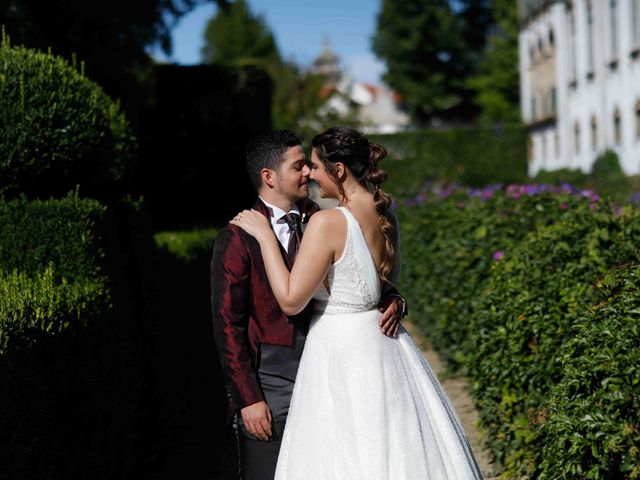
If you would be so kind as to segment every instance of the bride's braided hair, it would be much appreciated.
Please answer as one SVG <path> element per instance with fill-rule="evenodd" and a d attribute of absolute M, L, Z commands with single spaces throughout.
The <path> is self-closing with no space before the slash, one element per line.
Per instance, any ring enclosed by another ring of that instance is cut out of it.
<path fill-rule="evenodd" d="M 330 128 L 314 137 L 312 141 L 312 146 L 323 163 L 327 172 L 337 187 L 341 195 L 345 195 L 344 189 L 338 179 L 335 164 L 337 162 L 343 163 L 351 172 L 360 183 L 373 193 L 375 206 L 379 216 L 380 228 L 385 240 L 385 254 L 379 272 L 381 278 L 387 280 L 394 266 L 396 231 L 387 214 L 392 202 L 391 197 L 380 189 L 380 185 L 387 180 L 388 174 L 377 166 L 379 161 L 387 156 L 387 151 L 382 145 L 370 142 L 362 133 L 350 127 L 342 126 Z"/>

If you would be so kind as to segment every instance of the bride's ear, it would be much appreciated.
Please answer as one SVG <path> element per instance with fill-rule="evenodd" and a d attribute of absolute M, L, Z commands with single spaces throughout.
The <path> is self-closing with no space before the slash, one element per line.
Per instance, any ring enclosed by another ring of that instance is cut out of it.
<path fill-rule="evenodd" d="M 337 162 L 333 165 L 335 166 L 336 175 L 339 180 L 343 180 L 346 174 L 346 168 L 343 163 L 339 162 Z"/>

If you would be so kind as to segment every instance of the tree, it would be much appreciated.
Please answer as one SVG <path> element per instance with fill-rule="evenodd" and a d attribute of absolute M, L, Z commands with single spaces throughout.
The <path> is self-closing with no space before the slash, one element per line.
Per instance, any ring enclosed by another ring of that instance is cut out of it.
<path fill-rule="evenodd" d="M 407 110 L 418 124 L 430 123 L 437 119 L 453 119 L 467 116 L 471 107 L 465 80 L 469 62 L 466 57 L 462 23 L 447 0 L 383 0 L 382 7 L 377 19 L 377 29 L 373 39 L 373 50 L 386 64 L 387 70 L 383 77 L 386 83 L 402 95 Z"/>
<path fill-rule="evenodd" d="M 201 51 L 203 63 L 225 63 L 229 64 L 250 63 L 262 63 L 266 65 L 272 65 L 280 63 L 280 56 L 273 36 L 263 19 L 251 13 L 245 0 L 236 0 L 233 4 L 224 9 L 220 9 L 214 17 L 208 22 L 205 33 L 205 45 Z"/>
<path fill-rule="evenodd" d="M 171 53 L 171 30 L 177 20 L 196 6 L 213 0 L 149 0 L 141 1 L 119 0 L 4 0 L 0 9 L 0 25 L 3 25 L 13 44 L 45 51 L 51 49 L 52 53 L 69 60 L 84 61 L 86 74 L 101 85 L 109 95 L 120 97 L 125 97 L 132 94 L 151 62 L 147 49 L 159 44 L 166 53 Z M 227 0 L 216 0 L 221 9 L 228 8 Z M 129 98 L 131 102 L 135 105 L 135 98 Z M 130 102 L 125 102 L 126 106 L 131 107 Z"/>
<path fill-rule="evenodd" d="M 205 33 L 205 44 L 201 52 L 203 63 L 211 63 L 235 66 L 251 64 L 257 64 L 265 69 L 273 81 L 272 113 L 273 127 L 277 129 L 284 128 L 289 129 L 307 137 L 330 124 L 346 119 L 340 116 L 333 110 L 326 107 L 328 97 L 324 95 L 324 80 L 322 76 L 305 70 L 293 62 L 282 60 L 273 36 L 268 26 L 261 16 L 252 14 L 245 0 L 237 0 L 226 9 L 220 9 L 208 23 Z"/>
<path fill-rule="evenodd" d="M 493 0 L 494 29 L 489 38 L 488 47 L 479 68 L 479 73 L 469 79 L 468 85 L 477 91 L 476 101 L 481 108 L 480 120 L 488 123 L 505 122 L 520 122 L 519 96 L 518 41 L 517 6 L 513 0 Z"/>

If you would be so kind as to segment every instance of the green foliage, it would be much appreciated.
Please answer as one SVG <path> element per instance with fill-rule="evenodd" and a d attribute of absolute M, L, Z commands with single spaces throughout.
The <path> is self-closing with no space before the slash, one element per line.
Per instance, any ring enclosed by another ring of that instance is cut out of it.
<path fill-rule="evenodd" d="M 424 124 L 436 117 L 446 116 L 463 106 L 466 94 L 464 80 L 469 68 L 465 43 L 462 36 L 463 27 L 448 1 L 442 0 L 432 1 L 384 0 L 377 21 L 377 29 L 373 39 L 373 50 L 379 58 L 385 62 L 387 70 L 383 77 L 386 83 L 401 94 L 408 110 L 414 120 L 419 124 Z"/>
<path fill-rule="evenodd" d="M 639 276 L 637 239 L 640 235 L 640 212 L 629 206 L 618 209 L 592 192 L 537 185 L 491 187 L 480 190 L 434 185 L 400 208 L 403 262 L 400 289 L 409 300 L 413 319 L 430 337 L 451 368 L 458 368 L 470 378 L 488 448 L 494 455 L 496 468 L 502 468 L 501 478 L 581 479 L 638 478 L 638 422 L 637 367 Z"/>
<path fill-rule="evenodd" d="M 208 23 L 205 32 L 205 43 L 202 49 L 202 59 L 204 63 L 234 64 L 253 63 L 279 63 L 280 57 L 274 38 L 264 20 L 260 17 L 252 14 L 245 0 L 236 0 L 228 8 L 220 9 Z"/>
<path fill-rule="evenodd" d="M 328 99 L 321 95 L 324 80 L 322 76 L 302 69 L 295 63 L 282 60 L 269 28 L 261 17 L 252 14 L 246 2 L 242 0 L 233 3 L 229 8 L 219 10 L 209 22 L 205 34 L 205 45 L 202 50 L 203 63 L 240 66 L 258 65 L 266 70 L 273 86 L 272 105 L 272 121 L 274 129 L 288 129 L 301 134 L 306 138 L 310 138 L 325 126 L 350 120 L 327 114 L 322 110 Z"/>
<path fill-rule="evenodd" d="M 403 246 L 402 290 L 410 300 L 414 309 L 421 313 L 415 320 L 429 335 L 451 368 L 465 368 L 478 341 L 477 333 L 469 320 L 483 305 L 483 288 L 503 256 L 509 257 L 526 236 L 542 226 L 552 224 L 572 215 L 574 210 L 588 208 L 588 200 L 580 197 L 541 192 L 535 195 L 521 195 L 488 189 L 471 196 L 465 191 L 447 188 L 425 194 L 421 204 L 400 210 L 403 217 L 401 234 Z"/>
<path fill-rule="evenodd" d="M 476 102 L 481 108 L 480 120 L 486 123 L 509 122 L 517 122 L 521 120 L 520 116 L 519 99 L 518 40 L 519 29 L 517 21 L 517 2 L 510 0 L 493 0 L 492 5 L 492 10 L 495 27 L 488 40 L 488 47 L 485 52 L 477 73 L 469 77 L 468 82 L 469 87 L 476 91 Z"/>
<path fill-rule="evenodd" d="M 539 452 L 539 479 L 569 479 L 640 478 L 640 349 L 640 265 L 636 264 L 611 271 L 599 278 L 594 285 L 595 293 L 593 301 L 572 327 L 567 341 L 560 352 L 561 380 L 551 392 L 548 410 L 541 426 L 539 444 L 543 447 Z"/>
<path fill-rule="evenodd" d="M 24 347 L 36 341 L 41 334 L 58 335 L 70 328 L 77 328 L 96 318 L 107 310 L 109 299 L 104 280 L 100 279 L 69 282 L 64 278 L 60 281 L 55 280 L 60 277 L 54 273 L 54 268 L 51 263 L 40 274 L 30 275 L 14 270 L 10 274 L 0 269 L 0 356 L 10 348 Z"/>
<path fill-rule="evenodd" d="M 210 255 L 218 232 L 217 228 L 195 228 L 195 229 L 184 231 L 165 231 L 159 232 L 154 235 L 155 242 L 158 247 L 166 249 L 177 258 L 188 262 L 197 258 L 201 255 Z"/>
<path fill-rule="evenodd" d="M 597 158 L 593 165 L 591 172 L 585 173 L 579 170 L 563 169 L 552 171 L 539 171 L 535 178 L 536 182 L 553 184 L 568 183 L 578 188 L 594 190 L 601 196 L 609 198 L 615 203 L 621 205 L 631 202 L 640 190 L 640 175 L 626 176 L 620 166 L 617 154 L 609 150 Z"/>
<path fill-rule="evenodd" d="M 100 235 L 100 227 L 106 209 L 94 200 L 80 199 L 73 193 L 62 199 L 40 200 L 30 201 L 23 197 L 10 201 L 0 201 L 0 269 L 10 272 L 17 269 L 21 273 L 33 276 L 41 275 L 43 267 L 51 263 L 54 267 L 55 281 L 59 283 L 64 278 L 71 282 L 98 278 L 100 266 L 104 256 Z"/>
<path fill-rule="evenodd" d="M 537 453 L 541 448 L 537 427 L 548 411 L 550 391 L 562 378 L 562 353 L 574 333 L 572 329 L 582 314 L 584 307 L 595 303 L 592 281 L 622 263 L 637 261 L 637 240 L 640 236 L 640 213 L 626 208 L 618 216 L 611 213 L 606 203 L 599 202 L 595 211 L 590 208 L 569 209 L 561 221 L 536 230 L 497 263 L 479 296 L 481 300 L 470 317 L 464 320 L 475 337 L 467 366 L 474 383 L 474 392 L 482 422 L 490 437 L 489 446 L 510 476 L 531 475 L 535 470 Z"/>
<path fill-rule="evenodd" d="M 7 38 L 3 38 L 0 47 L 0 147 L 0 195 L 11 198 L 23 192 L 32 197 L 62 196 L 79 184 L 85 196 L 102 197 L 119 182 L 124 179 L 135 154 L 135 145 L 128 122 L 117 104 L 106 95 L 100 87 L 85 77 L 82 69 L 78 70 L 59 57 L 20 47 L 11 47 Z"/>
<path fill-rule="evenodd" d="M 48 2 L 17 0 L 4 0 L 0 5 L 0 24 L 5 26 L 15 45 L 21 45 L 42 51 L 50 50 L 66 59 L 77 58 L 85 62 L 89 76 L 106 89 L 109 94 L 121 98 L 127 98 L 123 106 L 135 114 L 141 100 L 139 86 L 152 60 L 147 52 L 158 44 L 166 54 L 172 50 L 171 33 L 176 22 L 196 6 L 211 2 L 211 0 L 146 0 L 142 2 L 135 2 L 104 0 L 94 0 L 90 4 L 84 0 L 69 0 Z M 227 6 L 228 0 L 216 0 L 219 6 Z M 142 97 L 146 96 L 147 91 L 142 91 Z"/>
<path fill-rule="evenodd" d="M 380 166 L 389 172 L 389 180 L 385 185 L 385 189 L 399 198 L 405 198 L 421 191 L 427 181 L 439 180 L 456 182 L 477 187 L 498 183 L 523 182 L 527 181 L 526 147 L 526 131 L 520 126 L 497 128 L 463 128 L 440 130 L 424 130 L 384 135 L 370 135 L 370 139 L 385 146 L 389 152 L 389 158 Z"/>

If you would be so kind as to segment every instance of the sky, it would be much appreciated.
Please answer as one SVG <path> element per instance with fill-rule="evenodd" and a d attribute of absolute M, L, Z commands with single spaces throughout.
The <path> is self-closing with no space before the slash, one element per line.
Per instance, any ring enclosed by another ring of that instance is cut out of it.
<path fill-rule="evenodd" d="M 381 0 L 246 0 L 254 15 L 260 15 L 274 35 L 281 55 L 284 59 L 292 61 L 303 67 L 309 67 L 322 49 L 325 39 L 329 41 L 332 50 L 339 57 L 341 66 L 354 80 L 369 83 L 380 84 L 384 66 L 371 51 L 371 39 L 375 31 L 377 14 L 381 6 Z M 173 52 L 168 58 L 158 50 L 152 51 L 152 55 L 159 60 L 168 61 L 186 65 L 199 63 L 205 28 L 208 21 L 217 11 L 216 4 L 208 3 L 197 8 L 181 19 L 172 32 Z"/>

